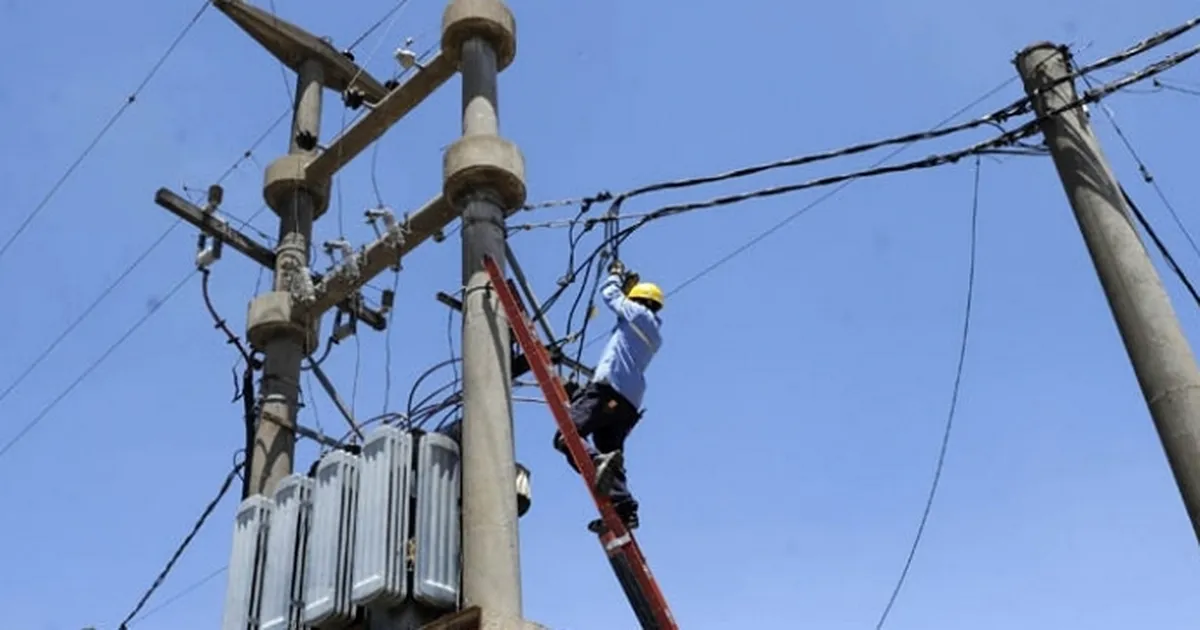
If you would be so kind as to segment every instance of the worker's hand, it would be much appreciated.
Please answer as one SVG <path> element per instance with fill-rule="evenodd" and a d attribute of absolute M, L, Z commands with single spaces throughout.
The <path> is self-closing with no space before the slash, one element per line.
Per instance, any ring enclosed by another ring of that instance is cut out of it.
<path fill-rule="evenodd" d="M 619 260 L 614 259 L 614 260 L 609 266 L 609 273 L 615 275 L 621 276 L 625 273 L 626 269 L 623 263 Z"/>
<path fill-rule="evenodd" d="M 626 295 L 640 282 L 640 275 L 633 271 L 626 271 L 624 277 L 622 287 L 622 293 Z"/>

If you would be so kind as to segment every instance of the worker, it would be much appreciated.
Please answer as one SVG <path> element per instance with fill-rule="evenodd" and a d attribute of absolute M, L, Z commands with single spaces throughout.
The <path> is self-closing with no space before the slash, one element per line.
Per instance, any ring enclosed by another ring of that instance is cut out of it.
<path fill-rule="evenodd" d="M 571 418 L 596 468 L 596 487 L 599 494 L 607 495 L 626 527 L 633 530 L 638 527 L 638 504 L 628 490 L 623 451 L 626 439 L 642 415 L 641 406 L 646 385 L 644 373 L 661 344 L 659 311 L 665 306 L 663 292 L 656 284 L 640 281 L 638 275 L 628 271 L 620 261 L 614 261 L 608 269 L 609 274 L 599 290 L 604 302 L 617 316 L 616 326 L 603 351 L 591 381 L 573 396 Z M 555 432 L 554 447 L 565 455 L 569 464 L 578 471 L 560 432 Z M 597 534 L 604 529 L 602 519 L 590 522 L 587 528 Z M 589 435 L 594 445 L 587 442 Z"/>

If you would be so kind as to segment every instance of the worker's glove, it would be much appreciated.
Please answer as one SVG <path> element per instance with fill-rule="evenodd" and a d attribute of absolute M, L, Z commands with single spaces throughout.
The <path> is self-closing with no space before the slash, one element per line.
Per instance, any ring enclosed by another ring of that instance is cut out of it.
<path fill-rule="evenodd" d="M 633 271 L 626 271 L 624 275 L 622 286 L 622 293 L 628 295 L 635 285 L 636 286 L 640 281 L 640 275 Z"/>
<path fill-rule="evenodd" d="M 608 269 L 610 274 L 615 275 L 621 276 L 625 273 L 626 269 L 623 263 L 619 260 L 615 260 L 610 264 Z"/>

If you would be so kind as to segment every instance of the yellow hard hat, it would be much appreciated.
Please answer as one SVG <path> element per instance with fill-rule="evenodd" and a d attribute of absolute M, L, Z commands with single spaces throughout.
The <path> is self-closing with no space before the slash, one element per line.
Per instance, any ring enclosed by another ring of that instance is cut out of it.
<path fill-rule="evenodd" d="M 658 304 L 660 307 L 664 306 L 664 293 L 656 284 L 645 282 L 637 283 L 629 292 L 627 296 L 631 299 L 641 298 Z"/>

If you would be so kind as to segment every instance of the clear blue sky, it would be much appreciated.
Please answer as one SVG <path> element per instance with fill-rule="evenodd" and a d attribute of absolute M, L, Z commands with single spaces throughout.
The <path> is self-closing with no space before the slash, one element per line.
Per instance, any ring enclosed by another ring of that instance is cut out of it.
<path fill-rule="evenodd" d="M 807 627 L 831 630 L 872 628 L 901 567 L 927 493 L 953 378 L 964 293 L 972 172 L 968 163 L 860 182 L 672 298 L 664 312 L 666 345 L 649 374 L 648 412 L 628 448 L 631 483 L 643 505 L 640 539 L 683 628 Z M 1006 158 L 983 162 L 976 313 L 956 427 L 941 489 L 924 542 L 888 626 L 892 630 L 1193 628 L 1200 609 L 1200 557 L 1155 433 L 1049 159 Z M 531 201 L 578 196 L 790 156 L 925 128 L 1013 76 L 1012 53 L 1037 39 L 1072 42 L 1089 61 L 1191 17 L 1196 5 L 1185 0 L 1016 2 L 1001 6 L 934 0 L 827 3 L 617 1 L 602 3 L 513 3 L 521 34 L 517 61 L 501 78 L 502 129 L 526 154 Z M 241 440 L 240 406 L 230 403 L 234 354 L 212 327 L 194 280 L 0 460 L 0 603 L 13 630 L 112 629 L 135 603 L 219 485 Z M 0 392 L 174 220 L 151 201 L 158 186 L 202 188 L 218 177 L 285 107 L 288 88 L 275 61 L 215 11 L 209 11 L 125 115 L 0 262 L 7 307 L 0 312 Z M 0 113 L 9 121 L 0 172 L 5 198 L 0 239 L 6 239 L 139 81 L 195 10 L 197 2 L 9 2 L 0 13 Z M 517 416 L 518 457 L 534 472 L 534 510 L 521 521 L 525 613 L 554 628 L 605 630 L 636 625 L 586 523 L 593 516 L 584 488 L 550 447 L 551 418 L 542 406 L 522 405 Z M 13 436 L 192 268 L 195 232 L 178 227 L 18 389 L 0 403 L 0 441 Z M 668 289 L 825 191 L 812 191 L 664 220 L 642 231 L 622 249 L 627 262 Z M 400 279 L 393 343 L 392 409 L 400 409 L 414 377 L 448 355 L 445 309 L 432 296 L 458 284 L 460 252 L 454 239 L 415 252 Z M 1106 101 L 1190 227 L 1200 230 L 1194 207 L 1197 96 L 1124 94 Z M 440 150 L 459 134 L 457 78 L 385 136 L 376 169 L 383 198 L 394 208 L 413 209 L 440 189 Z M 345 4 L 278 0 L 279 13 L 345 45 L 393 4 L 389 0 Z M 153 606 L 228 562 L 233 492 L 156 596 Z M 1117 171 L 1189 272 L 1200 275 L 1200 263 L 1102 119 L 1096 125 Z M 219 624 L 224 587 L 222 576 L 133 626 L 142 630 L 202 630 Z M 377 77 L 392 73 L 391 51 L 411 34 L 421 49 L 436 40 L 442 1 L 412 0 L 368 64 Z M 628 212 L 862 167 L 873 155 L 631 202 Z M 544 296 L 565 268 L 565 233 L 547 230 L 519 235 L 513 243 Z M 226 209 L 246 217 L 261 206 L 261 167 L 287 148 L 282 126 L 226 184 Z M 214 299 L 239 330 L 259 273 L 232 251 L 213 271 Z M 340 182 L 346 235 L 356 243 L 371 237 L 360 212 L 374 203 L 369 154 L 349 166 Z M 378 413 L 384 397 L 384 337 L 363 332 L 357 395 L 359 414 Z M 352 342 L 335 351 L 330 369 L 344 396 L 353 390 L 356 355 Z M 1199 313 L 1168 276 L 1182 322 L 1196 340 Z M 912 159 L 984 138 L 982 131 L 908 150 Z M 327 94 L 326 139 L 342 125 L 340 101 Z M 319 398 L 320 422 L 331 433 L 343 430 L 330 404 Z M 336 202 L 317 229 L 322 240 L 339 234 Z M 971 112 L 978 116 L 1019 96 L 1018 84 Z M 1169 75 L 1178 84 L 1200 85 L 1194 61 Z M 519 215 L 516 223 L 565 217 L 568 209 Z M 1127 65 L 1139 68 L 1178 43 Z M 359 48 L 365 61 L 382 32 Z M 254 224 L 273 234 L 270 213 Z"/>

